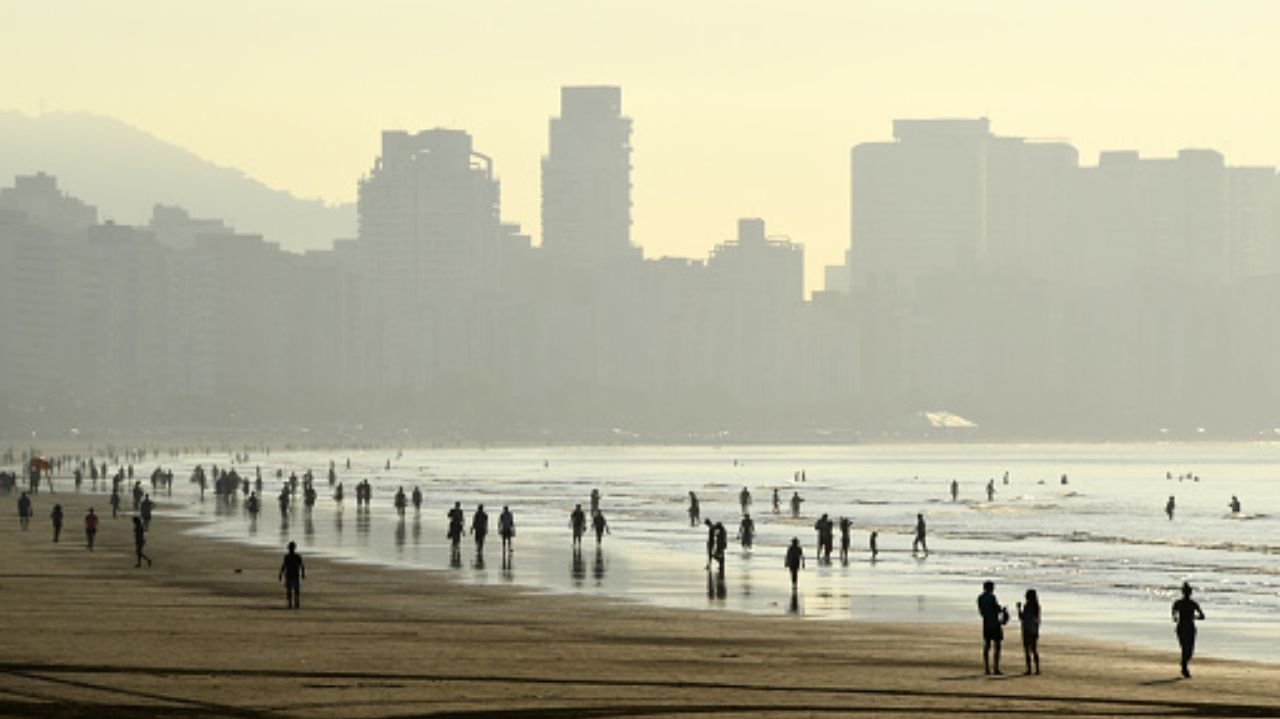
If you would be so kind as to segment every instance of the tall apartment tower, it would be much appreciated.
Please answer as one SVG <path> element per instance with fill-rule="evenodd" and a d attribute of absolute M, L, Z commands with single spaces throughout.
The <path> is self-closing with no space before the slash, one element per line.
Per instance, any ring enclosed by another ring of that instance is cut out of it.
<path fill-rule="evenodd" d="M 631 243 L 630 158 L 631 119 L 621 115 L 621 88 L 608 86 L 562 87 L 561 94 L 561 115 L 550 120 L 548 153 L 542 160 L 542 241 L 544 249 L 561 263 L 590 266 L 608 265 L 642 257 L 640 250 Z"/>

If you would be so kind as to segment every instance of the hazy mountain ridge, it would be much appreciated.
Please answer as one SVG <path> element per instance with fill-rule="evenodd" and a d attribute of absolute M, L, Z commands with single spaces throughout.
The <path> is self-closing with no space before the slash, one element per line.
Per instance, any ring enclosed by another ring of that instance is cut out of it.
<path fill-rule="evenodd" d="M 0 184 L 11 185 L 14 175 L 41 172 L 57 176 L 61 189 L 98 207 L 101 222 L 108 219 L 127 224 L 145 224 L 155 203 L 181 205 L 195 216 L 221 218 L 241 232 L 259 234 L 289 250 L 327 249 L 335 238 L 354 236 L 356 221 L 355 204 L 329 205 L 319 200 L 300 199 L 288 192 L 272 188 L 234 168 L 217 165 L 181 147 L 115 119 L 87 113 L 46 113 L 35 117 L 8 110 L 0 113 Z"/>

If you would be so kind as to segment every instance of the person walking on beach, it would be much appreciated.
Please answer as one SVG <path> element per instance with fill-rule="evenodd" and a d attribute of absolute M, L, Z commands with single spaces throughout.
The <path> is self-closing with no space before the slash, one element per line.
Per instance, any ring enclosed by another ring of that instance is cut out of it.
<path fill-rule="evenodd" d="M 608 524 L 602 512 L 598 508 L 593 512 L 592 521 L 592 526 L 595 534 L 597 545 L 602 544 L 602 538 L 605 533 L 611 534 Z"/>
<path fill-rule="evenodd" d="M 700 508 L 698 499 L 696 493 L 690 490 L 689 495 L 689 503 L 688 513 L 690 521 L 690 526 L 696 526 L 700 519 Z"/>
<path fill-rule="evenodd" d="M 817 533 L 817 556 L 820 562 L 829 562 L 830 558 L 830 554 L 833 548 L 833 522 L 829 519 L 828 515 L 824 513 L 817 521 L 814 526 Z"/>
<path fill-rule="evenodd" d="M 915 537 L 913 541 L 913 554 L 919 549 L 923 549 L 924 554 L 927 555 L 928 551 L 926 537 L 926 524 L 922 514 L 918 513 L 915 531 Z"/>
<path fill-rule="evenodd" d="M 499 531 L 501 539 L 503 553 L 510 553 L 512 550 L 512 540 L 515 534 L 515 528 L 513 515 L 508 506 L 504 506 L 499 518 Z"/>
<path fill-rule="evenodd" d="M 955 503 L 958 499 L 959 487 L 957 479 L 956 481 L 954 478 L 950 485 L 950 489 L 951 501 Z"/>
<path fill-rule="evenodd" d="M 63 524 L 63 511 L 60 504 L 55 504 L 50 516 L 52 521 L 53 531 L 53 542 L 58 543 Z"/>
<path fill-rule="evenodd" d="M 740 505 L 742 514 L 744 515 L 748 514 L 752 501 L 752 495 L 748 488 L 744 486 L 739 494 Z"/>
<path fill-rule="evenodd" d="M 983 652 L 984 670 L 987 675 L 1002 675 L 1000 668 L 1001 646 L 1003 639 L 1003 626 L 1008 620 L 1008 610 L 1000 605 L 994 593 L 994 582 L 989 580 L 983 583 L 983 591 L 977 599 L 978 610 L 983 620 L 984 647 Z M 994 644 L 994 662 L 991 661 L 991 650 Z"/>
<path fill-rule="evenodd" d="M 469 531 L 474 535 L 476 545 L 477 553 L 482 552 L 488 529 L 488 515 L 484 510 L 483 504 L 479 504 L 473 515 L 471 526 Z"/>
<path fill-rule="evenodd" d="M 593 515 L 599 510 L 600 506 L 601 495 L 598 488 L 592 488 L 590 495 L 590 510 Z"/>
<path fill-rule="evenodd" d="M 586 521 L 585 513 L 582 508 L 581 504 L 577 504 L 571 513 L 570 518 L 570 523 L 572 534 L 572 542 L 574 547 L 580 547 L 582 537 L 585 531 Z"/>
<path fill-rule="evenodd" d="M 113 519 L 117 517 L 121 501 L 119 491 L 114 489 L 110 497 L 110 503 L 112 510 L 112 515 Z"/>
<path fill-rule="evenodd" d="M 799 518 L 801 506 L 804 500 L 796 490 L 790 500 L 790 505 L 793 518 Z"/>
<path fill-rule="evenodd" d="M 781 505 L 779 491 L 777 487 L 772 490 L 772 511 L 774 515 L 779 514 Z"/>
<path fill-rule="evenodd" d="M 290 541 L 287 547 L 287 552 L 284 556 L 278 579 L 284 581 L 286 590 L 287 608 L 300 609 L 300 596 L 301 582 L 305 577 L 305 569 L 302 556 L 296 552 L 296 542 Z"/>
<path fill-rule="evenodd" d="M 1022 601 L 1017 603 L 1017 611 L 1020 624 L 1026 669 L 1024 674 L 1031 675 L 1034 661 L 1034 674 L 1040 675 L 1040 663 L 1038 651 L 1038 641 L 1041 617 L 1041 609 L 1036 589 L 1027 589 L 1025 596 L 1025 605 Z"/>
<path fill-rule="evenodd" d="M 869 539 L 869 547 L 871 554 L 871 559 L 875 560 L 878 554 L 878 548 L 877 543 L 878 535 L 878 531 L 871 531 Z"/>
<path fill-rule="evenodd" d="M 741 543 L 742 548 L 748 551 L 752 549 L 755 530 L 754 522 L 749 514 L 745 514 L 741 520 L 737 536 Z"/>
<path fill-rule="evenodd" d="M 87 548 L 91 551 L 94 549 L 94 545 L 98 524 L 98 519 L 92 507 L 89 508 L 84 520 L 85 531 L 87 544 Z"/>
<path fill-rule="evenodd" d="M 797 537 L 793 537 L 790 545 L 787 550 L 784 565 L 790 572 L 793 595 L 795 594 L 798 583 L 798 574 L 800 570 L 804 565 L 804 555 L 803 550 Z"/>
<path fill-rule="evenodd" d="M 27 492 L 23 492 L 18 500 L 17 505 L 21 529 L 25 531 L 28 529 L 30 518 L 33 511 L 32 504 Z"/>
<path fill-rule="evenodd" d="M 986 491 L 988 502 L 993 502 L 996 491 L 995 488 L 994 479 L 990 479 L 986 487 Z"/>
<path fill-rule="evenodd" d="M 465 522 L 465 517 L 459 501 L 452 507 L 447 514 L 449 521 L 449 525 L 447 536 L 451 543 L 452 548 L 456 551 L 459 546 Z"/>
<path fill-rule="evenodd" d="M 412 502 L 415 509 L 415 513 L 419 512 L 423 501 L 423 495 L 419 487 L 415 486 L 411 496 Z"/>
<path fill-rule="evenodd" d="M 1165 511 L 1167 515 L 1169 520 L 1173 519 L 1176 508 L 1175 497 L 1171 495 L 1168 500 L 1165 507 Z"/>
<path fill-rule="evenodd" d="M 1190 678 L 1189 663 L 1194 653 L 1197 633 L 1196 620 L 1204 620 L 1205 616 L 1198 603 L 1191 599 L 1193 589 L 1189 583 L 1184 582 L 1181 588 L 1182 598 L 1174 602 L 1172 606 L 1172 618 L 1176 626 L 1176 632 L 1181 650 L 1181 673 L 1184 678 Z"/>
<path fill-rule="evenodd" d="M 145 554 L 143 550 L 145 543 L 145 524 L 140 518 L 135 516 L 133 519 L 133 528 L 136 558 L 135 568 L 140 567 L 143 559 L 147 561 L 149 568 L 152 564 L 152 559 Z"/>
<path fill-rule="evenodd" d="M 394 497 L 394 505 L 397 515 L 401 517 L 404 516 L 407 503 L 407 499 L 402 485 L 397 491 Z"/>
<path fill-rule="evenodd" d="M 152 517 L 152 513 L 154 506 L 154 502 L 149 498 L 149 494 L 146 494 L 140 504 L 141 519 L 145 529 L 149 530 L 149 525 Z"/>

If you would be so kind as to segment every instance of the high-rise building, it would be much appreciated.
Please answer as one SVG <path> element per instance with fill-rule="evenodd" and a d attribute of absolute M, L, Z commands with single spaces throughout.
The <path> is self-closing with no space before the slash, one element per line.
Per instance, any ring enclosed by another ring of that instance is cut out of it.
<path fill-rule="evenodd" d="M 542 247 L 560 262 L 581 266 L 602 266 L 641 258 L 641 251 L 631 243 L 630 156 L 631 119 L 621 114 L 621 88 L 607 86 L 562 87 L 561 96 L 561 115 L 550 120 L 549 150 L 542 162 Z"/>

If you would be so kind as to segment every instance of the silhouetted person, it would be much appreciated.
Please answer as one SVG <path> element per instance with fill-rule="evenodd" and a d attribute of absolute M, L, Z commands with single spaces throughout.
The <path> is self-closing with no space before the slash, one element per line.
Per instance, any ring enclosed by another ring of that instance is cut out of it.
<path fill-rule="evenodd" d="M 825 512 L 816 522 L 814 526 L 817 533 L 817 555 L 820 561 L 824 561 L 829 562 L 830 554 L 833 548 L 833 524 Z"/>
<path fill-rule="evenodd" d="M 772 491 L 772 512 L 775 514 L 779 514 L 781 510 L 780 494 L 778 489 L 774 488 Z"/>
<path fill-rule="evenodd" d="M 135 568 L 140 567 L 144 558 L 147 562 L 149 568 L 152 564 L 152 560 L 143 551 L 145 544 L 145 527 L 144 523 L 140 518 L 135 516 L 133 519 L 133 529 L 136 559 Z"/>
<path fill-rule="evenodd" d="M 404 516 L 407 503 L 407 499 L 402 486 L 397 491 L 394 497 L 394 505 L 397 515 Z"/>
<path fill-rule="evenodd" d="M 846 516 L 839 519 L 839 527 L 841 538 L 840 558 L 843 563 L 847 563 L 851 539 L 850 535 L 852 523 Z"/>
<path fill-rule="evenodd" d="M 483 551 L 484 542 L 487 535 L 488 527 L 488 516 L 484 509 L 482 504 L 479 504 L 473 515 L 470 531 L 474 536 L 477 550 L 478 553 Z"/>
<path fill-rule="evenodd" d="M 89 508 L 84 520 L 87 548 L 91 551 L 93 550 L 98 526 L 98 518 L 94 512 L 94 508 Z"/>
<path fill-rule="evenodd" d="M 1231 500 L 1229 504 L 1230 511 L 1234 514 L 1239 514 L 1241 510 L 1241 504 L 1237 496 L 1233 495 Z"/>
<path fill-rule="evenodd" d="M 959 486 L 957 481 L 953 479 L 950 485 L 950 490 L 951 500 L 954 502 L 958 500 Z"/>
<path fill-rule="evenodd" d="M 55 504 L 50 516 L 53 528 L 53 542 L 59 542 L 64 517 L 62 508 L 60 504 Z"/>
<path fill-rule="evenodd" d="M 449 527 L 447 533 L 447 537 L 450 541 L 453 548 L 457 550 L 460 545 L 461 537 L 464 531 L 465 517 L 459 501 L 452 507 L 447 514 L 449 521 Z"/>
<path fill-rule="evenodd" d="M 878 548 L 877 543 L 878 535 L 878 531 L 871 531 L 869 539 L 869 547 L 873 561 L 878 556 Z"/>
<path fill-rule="evenodd" d="M 420 489 L 416 485 L 412 492 L 411 499 L 416 512 L 419 512 L 423 501 L 423 495 Z"/>
<path fill-rule="evenodd" d="M 790 505 L 793 518 L 798 518 L 800 516 L 801 504 L 803 503 L 804 499 L 799 496 L 798 491 L 793 493 L 793 495 L 790 500 Z"/>
<path fill-rule="evenodd" d="M 508 553 L 513 550 L 512 541 L 515 535 L 515 528 L 513 515 L 507 506 L 504 506 L 499 518 L 499 531 L 502 542 L 502 548 L 504 552 Z"/>
<path fill-rule="evenodd" d="M 279 572 L 278 580 L 284 580 L 286 591 L 287 607 L 294 609 L 300 608 L 300 597 L 301 583 L 305 576 L 305 569 L 302 556 L 296 552 L 296 542 L 290 541 Z"/>
<path fill-rule="evenodd" d="M 252 520 L 255 519 L 260 511 L 260 500 L 255 492 L 251 491 L 246 503 L 246 509 Z"/>
<path fill-rule="evenodd" d="M 718 521 L 713 524 L 711 532 L 713 537 L 712 558 L 717 562 L 718 568 L 718 573 L 722 575 L 724 572 L 725 553 L 727 548 L 727 530 L 721 522 Z"/>
<path fill-rule="evenodd" d="M 744 515 L 748 513 L 752 502 L 752 495 L 748 488 L 744 486 L 739 495 L 741 511 Z"/>
<path fill-rule="evenodd" d="M 750 551 L 753 547 L 753 543 L 755 531 L 755 527 L 754 522 L 749 514 L 745 514 L 741 520 L 737 536 L 741 543 L 742 548 Z"/>
<path fill-rule="evenodd" d="M 707 558 L 705 568 L 709 569 L 714 556 L 714 550 L 716 538 L 715 526 L 711 519 L 708 518 L 702 521 L 707 530 L 706 546 L 706 556 Z"/>
<path fill-rule="evenodd" d="M 696 526 L 700 519 L 700 508 L 697 496 L 694 491 L 689 491 L 689 504 L 688 513 L 690 521 L 690 526 Z"/>
<path fill-rule="evenodd" d="M 1040 674 L 1040 663 L 1038 651 L 1038 641 L 1041 619 L 1041 608 L 1036 589 L 1027 589 L 1025 597 L 1025 605 L 1022 601 L 1017 603 L 1017 611 L 1020 624 L 1026 669 L 1024 674 L 1032 674 L 1034 661 L 1034 674 Z"/>
<path fill-rule="evenodd" d="M 1190 678 L 1189 663 L 1193 656 L 1195 649 L 1197 630 L 1195 623 L 1197 619 L 1203 620 L 1205 616 L 1198 603 L 1191 599 L 1192 586 L 1184 582 L 1181 589 L 1183 597 L 1172 604 L 1172 618 L 1176 625 L 1176 632 L 1181 650 L 1181 673 L 1183 677 Z"/>
<path fill-rule="evenodd" d="M 110 503 L 112 510 L 112 515 L 113 519 L 117 517 L 121 501 L 120 493 L 114 489 L 110 497 Z"/>
<path fill-rule="evenodd" d="M 149 497 L 149 494 L 146 494 L 140 504 L 140 508 L 141 518 L 145 529 L 149 530 L 149 525 L 151 520 L 154 503 Z"/>
<path fill-rule="evenodd" d="M 913 553 L 919 549 L 923 549 L 924 553 L 928 554 L 926 533 L 927 534 L 926 524 L 922 514 L 918 513 L 915 531 L 915 537 L 913 541 L 912 549 Z"/>
<path fill-rule="evenodd" d="M 605 533 L 611 534 L 608 524 L 602 512 L 598 509 L 593 512 L 592 521 L 592 525 L 598 545 L 602 543 L 602 538 Z"/>
<path fill-rule="evenodd" d="M 1176 509 L 1176 504 L 1174 496 L 1170 496 L 1167 502 L 1165 507 L 1165 511 L 1169 519 L 1172 520 Z"/>
<path fill-rule="evenodd" d="M 28 528 L 32 512 L 33 512 L 31 500 L 26 492 L 22 492 L 18 500 L 17 505 L 21 529 L 25 532 Z"/>
<path fill-rule="evenodd" d="M 597 488 L 592 488 L 590 495 L 590 510 L 593 515 L 599 510 L 601 495 Z"/>
<path fill-rule="evenodd" d="M 580 546 L 582 536 L 585 531 L 586 523 L 586 515 L 579 503 L 571 513 L 570 518 L 570 525 L 572 533 L 572 542 L 575 547 Z"/>
<path fill-rule="evenodd" d="M 994 483 L 993 479 L 988 482 L 986 487 L 986 491 L 988 502 L 994 501 L 995 492 L 996 492 Z"/>
<path fill-rule="evenodd" d="M 784 565 L 790 572 L 793 595 L 796 590 L 798 582 L 798 574 L 800 570 L 804 565 L 804 554 L 798 538 L 793 538 L 785 556 Z"/>
<path fill-rule="evenodd" d="M 1008 620 L 1008 610 L 1000 606 L 994 592 L 994 582 L 986 581 L 983 585 L 983 591 L 977 599 L 978 610 L 983 620 L 983 627 L 984 647 L 983 651 L 984 669 L 986 674 L 1002 675 L 1000 667 L 1001 647 L 1003 639 L 1003 626 Z M 994 662 L 991 661 L 991 650 L 994 645 Z"/>

